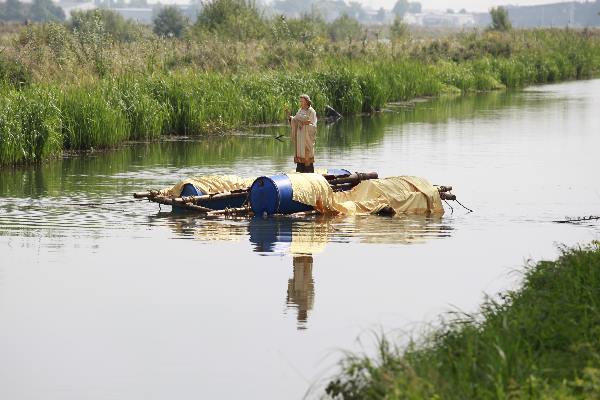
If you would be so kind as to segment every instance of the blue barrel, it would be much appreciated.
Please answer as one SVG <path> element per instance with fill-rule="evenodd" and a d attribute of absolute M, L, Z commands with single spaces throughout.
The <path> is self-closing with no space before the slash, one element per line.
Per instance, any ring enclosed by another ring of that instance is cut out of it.
<path fill-rule="evenodd" d="M 202 191 L 203 190 L 198 189 L 192 184 L 188 183 L 183 186 L 180 196 L 182 197 L 185 196 L 198 196 L 206 194 Z"/>
<path fill-rule="evenodd" d="M 200 201 L 195 202 L 195 204 L 200 206 L 209 208 L 215 210 L 222 210 L 226 208 L 237 208 L 242 207 L 246 199 L 246 196 L 238 196 L 240 197 L 235 197 L 223 199 L 208 199 Z M 188 183 L 183 186 L 180 196 L 182 197 L 187 196 L 197 196 L 206 195 L 203 191 L 197 188 L 192 184 Z M 176 212 L 185 211 L 185 209 L 174 205 L 171 209 Z"/>
<path fill-rule="evenodd" d="M 269 177 L 263 176 L 256 179 L 253 183 L 250 189 L 250 202 L 252 210 L 256 215 L 262 215 L 265 213 L 269 215 L 278 214 L 288 214 L 312 210 L 313 207 L 293 200 L 293 191 L 291 182 L 287 175 L 275 175 Z"/>

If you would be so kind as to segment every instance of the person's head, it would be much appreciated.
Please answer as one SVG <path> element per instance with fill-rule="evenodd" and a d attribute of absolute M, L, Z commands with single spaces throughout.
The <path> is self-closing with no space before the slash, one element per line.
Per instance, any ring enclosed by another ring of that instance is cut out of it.
<path fill-rule="evenodd" d="M 312 104 L 312 102 L 310 98 L 307 94 L 303 94 L 299 96 L 300 103 L 300 107 L 304 109 L 305 109 L 309 108 Z"/>

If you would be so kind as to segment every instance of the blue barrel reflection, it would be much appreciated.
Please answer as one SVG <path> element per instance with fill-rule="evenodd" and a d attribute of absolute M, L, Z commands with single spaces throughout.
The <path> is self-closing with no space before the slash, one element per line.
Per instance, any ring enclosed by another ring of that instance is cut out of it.
<path fill-rule="evenodd" d="M 273 218 L 265 219 L 255 216 L 250 220 L 248 228 L 249 228 L 250 240 L 255 252 L 282 253 L 287 253 L 291 245 L 293 232 L 292 220 L 288 218 Z"/>

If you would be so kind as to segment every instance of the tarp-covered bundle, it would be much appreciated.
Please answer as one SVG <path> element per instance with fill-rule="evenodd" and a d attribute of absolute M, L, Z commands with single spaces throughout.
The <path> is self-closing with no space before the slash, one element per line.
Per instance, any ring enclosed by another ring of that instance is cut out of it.
<path fill-rule="evenodd" d="M 391 208 L 396 214 L 431 214 L 442 215 L 444 211 L 438 190 L 426 180 L 418 177 L 407 176 L 391 177 L 382 179 L 364 180 L 351 190 L 340 192 L 334 192 L 324 177 L 317 174 L 308 174 L 288 174 L 293 190 L 293 200 L 312 206 L 319 212 L 348 215 L 377 213 L 387 208 Z"/>
<path fill-rule="evenodd" d="M 438 190 L 425 179 L 412 176 L 403 176 L 363 180 L 350 190 L 336 191 L 322 174 L 314 173 L 287 173 L 289 174 L 257 178 L 243 178 L 232 175 L 216 175 L 192 177 L 182 180 L 172 187 L 159 191 L 159 196 L 174 198 L 190 195 L 188 184 L 193 186 L 192 195 L 231 194 L 231 199 L 223 203 L 199 204 L 204 207 L 218 209 L 241 207 L 242 203 L 249 199 L 254 213 L 287 214 L 314 209 L 323 214 L 358 215 L 363 214 L 374 214 L 383 211 L 399 214 L 428 215 L 443 215 L 444 211 Z M 241 197 L 233 194 L 246 191 L 250 188 L 250 194 Z"/>
<path fill-rule="evenodd" d="M 236 190 L 244 190 L 250 187 L 255 178 L 243 178 L 233 175 L 206 175 L 208 176 L 189 177 L 179 182 L 171 188 L 165 188 L 160 191 L 160 195 L 171 197 L 180 197 L 183 187 L 187 184 L 191 184 L 197 189 L 201 191 L 205 194 L 212 194 L 232 192 Z"/>

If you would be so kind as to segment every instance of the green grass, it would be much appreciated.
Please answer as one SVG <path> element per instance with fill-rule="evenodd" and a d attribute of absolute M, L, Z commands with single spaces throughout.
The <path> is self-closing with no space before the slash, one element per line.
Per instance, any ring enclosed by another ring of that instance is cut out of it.
<path fill-rule="evenodd" d="M 108 96 L 99 88 L 78 87 L 66 89 L 62 94 L 60 105 L 63 124 L 64 145 L 66 149 L 75 150 L 82 150 L 94 148 L 104 148 L 114 146 L 128 139 L 129 135 L 127 118 L 121 109 L 110 102 Z"/>
<path fill-rule="evenodd" d="M 342 361 L 342 373 L 329 383 L 326 390 L 329 396 L 338 399 L 546 399 L 597 399 L 600 395 L 600 243 L 596 242 L 586 247 L 562 250 L 561 256 L 555 261 L 542 261 L 526 267 L 521 289 L 504 293 L 497 299 L 487 299 L 476 316 L 464 314 L 447 320 L 424 340 L 401 350 L 382 337 L 377 356 L 350 355 Z"/>
<path fill-rule="evenodd" d="M 59 101 L 56 91 L 37 88 L 20 91 L 8 89 L 3 96 L 0 96 L 0 165 L 36 161 L 61 154 L 63 148 L 62 121 L 58 105 Z"/>
<path fill-rule="evenodd" d="M 109 100 L 111 106 L 121 111 L 127 120 L 127 125 L 128 139 L 139 140 L 155 139 L 167 131 L 169 126 L 170 109 L 166 103 L 162 102 L 155 98 L 149 89 L 147 81 L 142 81 L 128 77 L 121 77 L 119 79 L 107 82 L 104 88 L 104 94 Z"/>
<path fill-rule="evenodd" d="M 229 65 L 219 70 L 194 67 L 194 63 L 209 64 L 204 53 L 194 55 L 198 50 L 187 41 L 187 58 L 175 62 L 183 42 L 173 41 L 169 52 L 149 42 L 134 42 L 104 49 L 114 63 L 105 72 L 106 77 L 94 75 L 93 66 L 86 69 L 85 57 L 68 56 L 68 48 L 54 48 L 69 40 L 70 34 L 62 29 L 61 41 L 54 40 L 45 45 L 44 38 L 22 40 L 29 53 L 37 57 L 29 68 L 19 67 L 33 78 L 17 85 L 0 80 L 0 165 L 34 162 L 61 154 L 62 149 L 75 150 L 114 147 L 126 140 L 148 140 L 171 134 L 196 135 L 225 131 L 249 125 L 284 121 L 285 109 L 296 111 L 298 94 L 309 93 L 319 116 L 328 104 L 346 115 L 381 110 L 386 103 L 424 96 L 435 96 L 520 87 L 531 84 L 592 77 L 600 71 L 600 36 L 593 32 L 562 30 L 516 31 L 506 34 L 494 33 L 462 34 L 439 41 L 406 43 L 407 49 L 393 54 L 388 46 L 378 44 L 360 49 L 351 44 L 344 48 L 338 43 L 311 43 L 269 47 L 269 42 L 228 43 L 225 47 L 240 56 L 235 66 L 230 59 L 222 59 Z M 289 51 L 302 58 L 302 51 L 313 51 L 314 63 L 308 66 L 286 68 L 244 67 L 246 61 L 253 57 L 254 63 L 268 52 Z M 65 76 L 78 65 L 82 68 L 78 80 L 71 82 L 55 82 L 51 76 L 55 67 Z M 129 51 L 141 70 L 121 71 L 115 65 L 128 66 L 129 59 L 118 51 Z M 165 66 L 164 58 L 171 59 L 168 63 L 182 66 L 173 70 Z M 224 57 L 213 42 L 214 57 Z M 60 60 L 43 58 L 50 54 L 60 54 Z M 70 65 L 77 58 L 81 64 Z M 202 61 L 194 60 L 202 55 Z"/>

